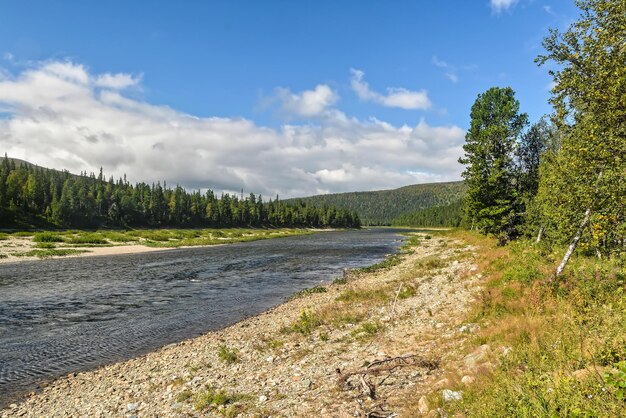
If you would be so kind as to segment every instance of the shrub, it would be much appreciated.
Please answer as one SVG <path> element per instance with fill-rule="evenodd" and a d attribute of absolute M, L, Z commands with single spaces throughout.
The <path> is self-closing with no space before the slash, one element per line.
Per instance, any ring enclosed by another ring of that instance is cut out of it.
<path fill-rule="evenodd" d="M 33 241 L 36 242 L 64 242 L 64 241 L 63 237 L 57 234 L 49 232 L 44 232 L 40 233 L 36 233 L 34 236 Z"/>
<path fill-rule="evenodd" d="M 238 359 L 238 355 L 236 351 L 230 349 L 224 345 L 221 345 L 218 354 L 218 358 L 228 364 L 232 364 L 236 362 Z"/>
<path fill-rule="evenodd" d="M 299 319 L 291 326 L 291 331 L 300 333 L 304 335 L 307 335 L 311 333 L 313 329 L 322 324 L 322 322 L 316 315 L 312 310 L 306 310 L 306 309 L 301 312 Z"/>

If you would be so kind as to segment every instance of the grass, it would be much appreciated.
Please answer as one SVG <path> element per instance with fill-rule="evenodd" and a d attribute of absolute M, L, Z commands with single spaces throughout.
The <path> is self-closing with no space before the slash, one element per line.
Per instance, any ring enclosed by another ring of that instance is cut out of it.
<path fill-rule="evenodd" d="M 251 396 L 238 393 L 231 393 L 207 387 L 204 391 L 188 397 L 186 399 L 192 398 L 194 403 L 194 408 L 199 411 L 205 411 L 215 407 L 226 406 L 231 406 L 231 409 L 222 411 L 226 416 L 235 416 L 239 413 L 244 412 L 237 408 L 232 408 L 233 404 L 246 400 L 250 400 Z"/>
<path fill-rule="evenodd" d="M 553 283 L 547 279 L 565 250 L 559 247 L 555 251 L 524 241 L 515 242 L 505 247 L 497 247 L 495 240 L 485 238 L 466 231 L 455 231 L 457 236 L 478 247 L 480 269 L 486 277 L 486 286 L 469 319 L 480 324 L 481 329 L 474 339 L 474 345 L 488 344 L 492 347 L 511 347 L 510 353 L 503 358 L 493 373 L 482 376 L 472 385 L 463 389 L 463 400 L 443 405 L 450 417 L 459 414 L 470 417 L 535 416 L 539 417 L 568 416 L 576 417 L 621 416 L 625 407 L 623 389 L 626 385 L 626 281 L 626 271 L 623 260 L 599 260 L 578 255 L 571 260 L 563 277 Z"/>
<path fill-rule="evenodd" d="M 384 328 L 383 325 L 377 322 L 364 322 L 357 328 L 351 333 L 353 337 L 356 337 L 362 339 L 366 339 L 372 337 L 376 335 Z"/>
<path fill-rule="evenodd" d="M 299 333 L 305 335 L 309 335 L 315 328 L 319 326 L 323 323 L 321 319 L 313 310 L 309 310 L 305 309 L 301 313 L 297 321 L 289 327 L 283 330 L 285 332 L 290 333 Z"/>
<path fill-rule="evenodd" d="M 64 242 L 64 238 L 62 236 L 55 233 L 49 232 L 42 232 L 40 233 L 36 233 L 33 238 L 34 243 L 35 242 Z"/>
<path fill-rule="evenodd" d="M 380 262 L 363 268 L 357 269 L 358 272 L 365 273 L 371 273 L 376 271 L 389 269 L 401 263 L 402 257 L 401 259 L 401 254 L 392 254 L 394 255 L 387 256 L 384 260 Z"/>
<path fill-rule="evenodd" d="M 234 350 L 229 349 L 229 348 L 224 345 L 222 345 L 219 350 L 218 354 L 218 358 L 222 361 L 228 364 L 232 364 L 238 361 L 238 353 Z"/>
<path fill-rule="evenodd" d="M 22 257 L 33 257 L 46 258 L 54 256 L 62 256 L 73 255 L 81 253 L 88 252 L 86 250 L 68 249 L 38 249 L 19 253 L 12 253 L 13 256 Z"/>
<path fill-rule="evenodd" d="M 315 287 L 304 289 L 295 293 L 290 299 L 295 299 L 303 297 L 312 294 L 321 293 L 325 293 L 328 291 L 326 287 L 322 286 L 315 286 Z"/>

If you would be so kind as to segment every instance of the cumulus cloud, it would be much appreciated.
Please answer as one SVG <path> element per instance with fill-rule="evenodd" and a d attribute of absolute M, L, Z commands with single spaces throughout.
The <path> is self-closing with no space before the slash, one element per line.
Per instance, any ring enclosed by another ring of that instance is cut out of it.
<path fill-rule="evenodd" d="M 49 62 L 0 80 L 0 105 L 7 117 L 0 119 L 0 147 L 11 156 L 28 160 L 40 165 L 77 172 L 86 170 L 96 172 L 102 166 L 106 174 L 117 178 L 126 173 L 130 180 L 152 182 L 166 179 L 169 185 L 179 184 L 190 189 L 209 188 L 219 191 L 237 191 L 241 189 L 269 196 L 289 197 L 331 192 L 392 188 L 415 183 L 458 179 L 460 170 L 457 160 L 462 153 L 464 130 L 455 126 L 432 126 L 423 121 L 414 126 L 396 126 L 376 119 L 360 120 L 348 117 L 338 110 L 327 109 L 324 117 L 315 119 L 316 123 L 286 124 L 276 128 L 265 127 L 243 118 L 201 118 L 164 106 L 158 106 L 126 96 L 121 88 L 139 83 L 139 79 L 121 74 L 92 74 L 83 66 L 68 62 Z M 307 93 L 292 94 L 295 108 L 304 113 L 315 114 L 328 106 L 334 96 L 321 85 Z"/>
<path fill-rule="evenodd" d="M 112 74 L 106 73 L 95 78 L 95 84 L 100 87 L 114 89 L 119 90 L 138 85 L 142 79 L 141 75 L 135 77 L 130 74 L 121 73 L 117 74 Z"/>
<path fill-rule="evenodd" d="M 490 0 L 490 4 L 492 11 L 493 12 L 497 14 L 502 13 L 500 12 L 505 11 L 509 10 L 515 6 L 518 2 L 518 0 Z"/>
<path fill-rule="evenodd" d="M 357 69 L 351 69 L 351 86 L 353 90 L 359 98 L 365 101 L 372 101 L 388 107 L 394 107 L 411 110 L 418 109 L 430 109 L 431 103 L 425 90 L 413 91 L 403 88 L 388 88 L 386 95 L 371 90 L 368 83 L 364 81 L 364 72 Z"/>
<path fill-rule="evenodd" d="M 326 112 L 328 108 L 337 102 L 340 97 L 327 84 L 319 84 L 312 90 L 306 90 L 300 93 L 292 93 L 289 89 L 283 88 L 277 88 L 275 97 L 281 104 L 281 110 L 288 114 L 307 117 L 318 116 Z"/>

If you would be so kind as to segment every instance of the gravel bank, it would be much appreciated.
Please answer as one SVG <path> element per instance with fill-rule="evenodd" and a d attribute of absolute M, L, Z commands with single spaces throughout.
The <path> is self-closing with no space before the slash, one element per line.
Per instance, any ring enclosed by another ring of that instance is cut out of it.
<path fill-rule="evenodd" d="M 414 416 L 411 409 L 423 395 L 446 386 L 443 366 L 459 361 L 463 354 L 463 344 L 469 326 L 463 322 L 477 288 L 478 280 L 472 249 L 447 237 L 428 239 L 422 236 L 418 245 L 405 254 L 399 265 L 369 273 L 349 274 L 346 283 L 338 283 L 294 299 L 270 311 L 221 330 L 175 344 L 138 358 L 61 378 L 31 394 L 21 404 L 13 404 L 0 412 L 0 417 L 112 417 L 285 416 L 331 416 L 335 417 L 386 416 L 394 412 L 404 416 Z M 429 412 L 426 405 L 421 411 L 426 416 Z"/>

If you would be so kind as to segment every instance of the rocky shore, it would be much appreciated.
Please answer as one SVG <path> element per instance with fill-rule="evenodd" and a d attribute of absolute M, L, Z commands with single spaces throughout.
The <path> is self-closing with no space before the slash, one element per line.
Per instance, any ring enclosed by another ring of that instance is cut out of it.
<path fill-rule="evenodd" d="M 347 417 L 438 416 L 437 402 L 461 396 L 454 388 L 471 383 L 481 373 L 491 367 L 490 359 L 495 355 L 488 346 L 465 357 L 466 341 L 476 327 L 466 322 L 467 313 L 479 287 L 479 276 L 472 247 L 445 235 L 434 237 L 419 234 L 397 265 L 368 272 L 354 272 L 328 286 L 311 289 L 272 310 L 224 329 L 168 346 L 141 357 L 58 379 L 0 412 L 1 417 L 191 417 L 207 416 L 278 417 Z"/>

